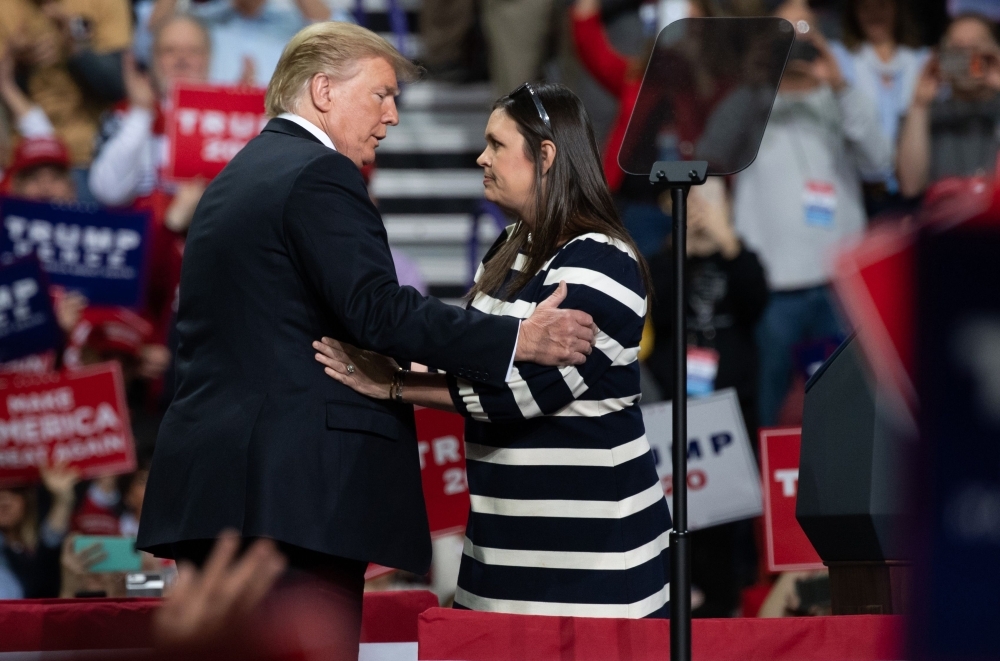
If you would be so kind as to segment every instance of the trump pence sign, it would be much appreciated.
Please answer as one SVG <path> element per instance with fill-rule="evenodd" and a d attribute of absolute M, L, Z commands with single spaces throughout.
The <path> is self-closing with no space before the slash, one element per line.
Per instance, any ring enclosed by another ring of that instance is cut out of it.
<path fill-rule="evenodd" d="M 0 365 L 0 371 L 5 371 L 4 366 L 16 360 L 49 352 L 56 346 L 60 339 L 60 330 L 57 323 L 48 291 L 47 281 L 37 260 L 32 256 L 0 267 Z"/>
<path fill-rule="evenodd" d="M 180 85 L 175 89 L 173 110 L 167 117 L 166 131 L 171 149 L 167 173 L 168 177 L 180 180 L 200 178 L 208 180 L 218 175 L 229 161 L 254 137 L 260 132 L 267 120 L 264 110 L 265 90 L 254 88 Z"/>
<path fill-rule="evenodd" d="M 0 261 L 6 264 L 31 255 L 36 255 L 50 283 L 83 294 L 91 305 L 137 307 L 143 302 L 149 216 L 146 212 L 115 211 L 84 205 L 65 205 L 47 204 L 9 198 L 0 198 L 2 225 L 0 232 Z"/>
<path fill-rule="evenodd" d="M 77 469 L 82 479 L 129 472 L 135 469 L 136 460 L 121 372 L 117 363 L 106 363 L 74 371 L 36 375 L 0 376 L 0 484 L 21 484 L 38 480 L 38 466 L 64 464 Z"/>

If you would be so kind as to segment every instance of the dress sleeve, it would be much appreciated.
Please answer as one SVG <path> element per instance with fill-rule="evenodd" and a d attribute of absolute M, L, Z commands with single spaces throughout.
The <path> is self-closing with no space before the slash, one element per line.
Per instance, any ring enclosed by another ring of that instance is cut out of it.
<path fill-rule="evenodd" d="M 510 422 L 557 414 L 581 400 L 604 400 L 603 393 L 593 390 L 610 368 L 629 365 L 637 360 L 647 306 L 646 297 L 638 263 L 625 246 L 613 242 L 602 240 L 580 239 L 566 246 L 553 262 L 536 297 L 536 304 L 549 296 L 562 280 L 568 284 L 568 295 L 560 307 L 578 309 L 591 314 L 598 329 L 595 349 L 583 365 L 557 368 L 515 361 L 509 380 L 501 387 L 479 384 L 448 374 L 448 383 L 453 402 L 461 415 L 483 422 Z M 639 399 L 638 392 L 627 400 Z M 631 401 L 620 404 L 626 407 Z"/>

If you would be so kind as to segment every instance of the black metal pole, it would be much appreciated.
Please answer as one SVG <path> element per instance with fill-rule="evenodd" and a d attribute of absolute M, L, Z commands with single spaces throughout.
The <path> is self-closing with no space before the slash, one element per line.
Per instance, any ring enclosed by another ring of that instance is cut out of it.
<path fill-rule="evenodd" d="M 672 410 L 673 437 L 672 464 L 673 530 L 670 536 L 671 555 L 670 620 L 670 661 L 691 661 L 691 614 L 690 551 L 687 527 L 687 425 L 686 413 L 687 393 L 687 343 L 685 287 L 687 200 L 689 186 L 671 186 L 673 231 L 672 235 L 675 288 L 674 312 L 675 316 L 674 340 L 675 368 L 675 391 Z"/>

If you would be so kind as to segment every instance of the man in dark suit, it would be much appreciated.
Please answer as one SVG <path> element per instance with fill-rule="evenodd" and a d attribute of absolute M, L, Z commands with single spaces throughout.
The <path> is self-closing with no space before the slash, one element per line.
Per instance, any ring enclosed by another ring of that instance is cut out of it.
<path fill-rule="evenodd" d="M 137 545 L 158 555 L 203 562 L 213 539 L 224 529 L 235 528 L 245 540 L 264 537 L 276 540 L 292 565 L 322 578 L 345 599 L 345 617 L 355 618 L 358 630 L 364 568 L 369 561 L 418 573 L 428 570 L 430 545 L 411 406 L 369 399 L 327 377 L 313 358 L 312 342 L 326 335 L 403 360 L 432 365 L 471 380 L 499 384 L 506 380 L 513 359 L 556 365 L 582 364 L 594 341 L 592 318 L 582 312 L 545 306 L 524 322 L 467 311 L 425 297 L 397 283 L 383 224 L 368 194 L 358 167 L 373 162 L 377 143 L 398 120 L 394 102 L 398 77 L 413 77 L 415 68 L 376 34 L 347 23 L 320 23 L 304 29 L 287 46 L 267 92 L 268 113 L 275 116 L 208 187 L 195 213 L 185 248 L 177 320 L 176 393 L 161 427 L 147 487 Z"/>

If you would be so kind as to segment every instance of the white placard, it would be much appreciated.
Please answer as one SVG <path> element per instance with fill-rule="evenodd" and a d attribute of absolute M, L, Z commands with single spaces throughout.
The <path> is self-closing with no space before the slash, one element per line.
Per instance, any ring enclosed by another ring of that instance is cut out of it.
<path fill-rule="evenodd" d="M 763 513 L 760 478 L 735 390 L 730 388 L 688 402 L 688 528 L 695 530 L 738 520 L 759 516 Z M 662 402 L 642 406 L 647 437 L 656 461 L 657 470 L 672 510 L 671 486 L 672 472 L 672 402 Z"/>

